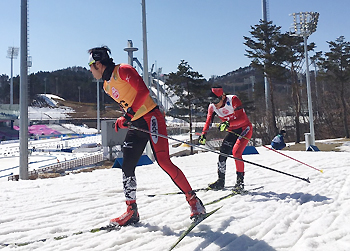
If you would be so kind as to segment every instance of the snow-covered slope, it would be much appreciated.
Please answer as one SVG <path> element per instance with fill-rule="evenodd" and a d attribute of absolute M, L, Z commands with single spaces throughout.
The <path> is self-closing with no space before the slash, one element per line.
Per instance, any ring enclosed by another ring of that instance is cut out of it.
<path fill-rule="evenodd" d="M 247 189 L 263 185 L 264 189 L 245 196 L 235 196 L 212 205 L 207 206 L 207 211 L 223 204 L 219 211 L 196 227 L 179 245 L 175 250 L 190 251 L 204 250 L 209 251 L 225 250 L 230 251 L 261 251 L 265 250 L 292 251 L 308 250 L 327 251 L 331 250 L 342 251 L 349 250 L 350 236 L 350 157 L 348 152 L 285 152 L 290 156 L 325 171 L 322 173 L 259 146 L 257 155 L 245 155 L 244 159 L 305 178 L 309 177 L 311 183 L 246 163 L 245 185 Z M 0 243 L 22 242 L 50 238 L 45 242 L 38 242 L 22 247 L 6 246 L 0 250 L 103 250 L 164 251 L 170 247 L 190 222 L 189 216 L 190 211 L 183 195 L 162 195 L 148 198 L 147 194 L 157 194 L 179 191 L 168 176 L 155 164 L 137 167 L 138 188 L 137 197 L 141 222 L 135 226 L 124 227 L 119 231 L 80 234 L 61 240 L 54 240 L 53 237 L 106 225 L 110 219 L 124 213 L 125 208 L 121 169 L 106 169 L 52 179 L 23 181 L 16 182 L 0 181 Z M 172 158 L 173 162 L 180 167 L 188 178 L 193 188 L 206 187 L 208 183 L 216 180 L 216 165 L 218 156 L 214 153 L 202 153 L 191 156 Z M 230 192 L 228 191 L 203 191 L 197 193 L 204 203 L 209 202 Z M 235 181 L 234 160 L 227 159 L 227 185 L 233 185 Z"/>

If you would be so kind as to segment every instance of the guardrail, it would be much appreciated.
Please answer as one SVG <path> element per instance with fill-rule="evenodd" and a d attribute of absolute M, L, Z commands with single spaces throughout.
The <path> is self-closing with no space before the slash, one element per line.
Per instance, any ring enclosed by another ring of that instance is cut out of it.
<path fill-rule="evenodd" d="M 29 170 L 28 175 L 30 179 L 36 179 L 39 175 L 39 173 L 60 172 L 62 172 L 68 169 L 73 169 L 77 167 L 86 166 L 98 163 L 99 162 L 103 161 L 103 153 L 99 153 L 94 155 L 75 159 L 73 160 L 68 160 L 66 161 L 53 164 L 44 168 L 41 168 L 37 170 L 30 171 Z M 13 175 L 8 177 L 8 181 L 12 180 L 13 181 L 18 181 L 19 179 L 19 175 Z"/>

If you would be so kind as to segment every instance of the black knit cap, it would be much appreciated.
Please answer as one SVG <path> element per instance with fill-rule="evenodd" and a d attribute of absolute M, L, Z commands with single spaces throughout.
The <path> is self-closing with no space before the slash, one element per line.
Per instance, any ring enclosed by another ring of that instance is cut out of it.
<path fill-rule="evenodd" d="M 103 46 L 101 47 L 97 47 L 93 48 L 88 51 L 91 57 L 90 56 L 89 65 L 90 65 L 96 62 L 96 61 L 100 61 L 103 65 L 108 65 L 114 62 L 112 58 L 110 58 L 111 51 L 107 46 Z"/>

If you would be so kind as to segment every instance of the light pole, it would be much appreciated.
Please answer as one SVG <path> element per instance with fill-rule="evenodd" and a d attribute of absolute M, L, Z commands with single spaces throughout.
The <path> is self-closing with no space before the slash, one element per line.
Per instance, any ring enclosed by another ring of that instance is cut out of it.
<path fill-rule="evenodd" d="M 265 104 L 267 117 L 269 118 L 269 111 L 271 106 L 270 103 L 270 85 L 267 78 L 266 74 L 264 73 L 265 94 Z M 262 0 L 262 20 L 266 22 L 268 22 L 267 7 L 267 0 Z M 267 38 L 265 35 L 264 43 L 266 44 L 267 42 Z M 264 63 L 265 64 L 266 64 L 266 59 Z M 270 129 L 268 126 L 268 130 Z M 265 69 L 265 65 L 264 66 Z"/>
<path fill-rule="evenodd" d="M 7 58 L 10 58 L 11 60 L 11 71 L 10 88 L 10 104 L 13 105 L 13 59 L 16 59 L 19 53 L 19 48 L 15 47 L 9 47 L 7 53 Z"/>
<path fill-rule="evenodd" d="M 143 40 L 143 79 L 147 87 L 150 88 L 150 85 L 148 71 L 148 61 L 147 44 L 147 40 L 146 21 L 146 13 L 145 0 L 142 0 L 142 22 Z"/>
<path fill-rule="evenodd" d="M 20 40 L 20 99 L 20 131 L 19 135 L 20 143 L 20 152 L 19 175 L 20 180 L 28 180 L 29 176 L 28 175 L 28 14 L 28 5 L 27 0 L 21 0 L 21 24 L 20 29 L 21 33 Z"/>
<path fill-rule="evenodd" d="M 319 13 L 315 12 L 301 12 L 297 13 L 292 13 L 294 24 L 294 32 L 289 35 L 304 37 L 304 51 L 305 55 L 306 73 L 307 88 L 308 104 L 309 117 L 310 131 L 311 138 L 310 139 L 310 144 L 315 146 L 315 137 L 314 133 L 313 114 L 312 104 L 311 91 L 310 80 L 309 65 L 307 47 L 307 39 L 312 33 L 316 31 L 317 24 L 319 15 Z"/>
<path fill-rule="evenodd" d="M 99 78 L 98 80 L 93 79 L 95 80 L 92 81 L 97 83 L 97 132 L 100 133 L 100 98 L 99 96 L 100 90 L 99 86 L 100 88 L 100 82 Z"/>

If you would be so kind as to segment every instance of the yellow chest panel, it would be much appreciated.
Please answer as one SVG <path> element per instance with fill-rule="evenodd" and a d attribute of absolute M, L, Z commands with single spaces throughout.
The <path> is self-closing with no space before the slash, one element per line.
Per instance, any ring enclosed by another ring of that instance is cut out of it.
<path fill-rule="evenodd" d="M 104 85 L 103 88 L 105 92 L 117 102 L 121 105 L 125 112 L 129 107 L 131 107 L 135 99 L 137 92 L 128 82 L 121 79 L 118 72 L 119 66 L 118 64 L 114 70 L 111 79 L 108 81 L 104 81 Z M 147 113 L 155 107 L 156 105 L 152 98 L 148 95 L 144 103 L 135 114 L 132 120 L 133 121 L 139 118 Z"/>

